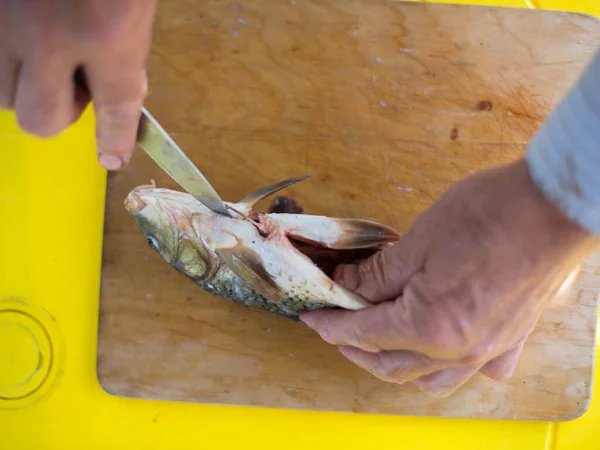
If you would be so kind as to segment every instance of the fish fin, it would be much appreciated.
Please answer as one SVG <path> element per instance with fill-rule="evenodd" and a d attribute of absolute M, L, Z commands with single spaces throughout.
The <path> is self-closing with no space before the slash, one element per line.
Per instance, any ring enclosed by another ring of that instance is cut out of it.
<path fill-rule="evenodd" d="M 248 195 L 236 204 L 242 210 L 250 210 L 255 203 L 285 188 L 294 184 L 306 180 L 312 176 L 308 174 L 298 177 L 292 178 L 267 186 L 258 189 Z"/>
<path fill-rule="evenodd" d="M 215 275 L 219 267 L 220 260 L 217 254 L 210 247 L 203 236 L 200 236 L 200 240 L 208 258 L 207 262 L 207 269 L 205 273 L 196 281 L 201 282 L 207 282 L 211 280 Z"/>
<path fill-rule="evenodd" d="M 345 309 L 354 310 L 360 310 L 373 305 L 358 295 L 351 291 L 338 284 L 337 287 L 340 291 L 344 293 L 345 297 L 342 302 L 339 302 L 338 306 Z"/>
<path fill-rule="evenodd" d="M 264 220 L 271 228 L 281 227 L 287 236 L 293 239 L 332 249 L 340 249 L 381 248 L 392 244 L 400 239 L 400 233 L 391 227 L 377 222 L 361 219 L 351 219 L 331 218 L 322 216 L 283 214 L 268 215 Z"/>
<path fill-rule="evenodd" d="M 282 291 L 277 285 L 268 273 L 256 253 L 238 244 L 235 248 L 231 248 L 217 249 L 216 251 L 235 274 L 241 278 L 260 294 L 271 301 L 278 302 L 282 295 Z"/>
<path fill-rule="evenodd" d="M 331 244 L 331 248 L 338 249 L 351 249 L 368 248 L 384 246 L 397 241 L 400 239 L 400 233 L 391 227 L 377 222 L 360 219 L 333 219 L 340 227 L 340 231 L 339 238 Z"/>

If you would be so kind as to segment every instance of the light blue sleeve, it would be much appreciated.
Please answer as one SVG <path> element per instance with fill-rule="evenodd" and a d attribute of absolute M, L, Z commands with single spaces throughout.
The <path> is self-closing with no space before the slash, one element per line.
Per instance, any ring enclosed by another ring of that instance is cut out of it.
<path fill-rule="evenodd" d="M 533 180 L 549 200 L 563 211 L 565 215 L 592 233 L 600 235 L 600 51 L 598 51 L 579 79 L 557 106 L 540 128 L 528 146 L 526 157 L 527 164 Z"/>

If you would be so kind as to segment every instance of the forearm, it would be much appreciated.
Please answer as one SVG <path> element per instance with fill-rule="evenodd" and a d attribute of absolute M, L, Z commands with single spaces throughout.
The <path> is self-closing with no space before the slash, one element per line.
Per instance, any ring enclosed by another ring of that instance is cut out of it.
<path fill-rule="evenodd" d="M 567 216 L 591 233 L 600 234 L 600 52 L 597 52 L 579 80 L 569 91 L 539 130 L 530 143 L 526 157 L 529 170 L 536 184 L 550 201 L 558 207 Z"/>

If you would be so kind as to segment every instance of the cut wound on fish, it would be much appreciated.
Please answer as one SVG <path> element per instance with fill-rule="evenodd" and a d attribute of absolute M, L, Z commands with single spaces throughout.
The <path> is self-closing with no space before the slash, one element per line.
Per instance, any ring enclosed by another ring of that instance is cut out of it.
<path fill-rule="evenodd" d="M 295 200 L 289 197 L 285 196 L 280 196 L 274 199 L 268 211 L 270 213 L 274 213 L 281 214 L 285 213 L 292 214 L 302 214 L 304 210 Z"/>

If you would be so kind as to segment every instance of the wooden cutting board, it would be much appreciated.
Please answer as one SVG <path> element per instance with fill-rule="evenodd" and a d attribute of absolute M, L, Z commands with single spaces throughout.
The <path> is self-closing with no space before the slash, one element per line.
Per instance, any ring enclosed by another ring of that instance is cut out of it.
<path fill-rule="evenodd" d="M 175 0 L 160 3 L 149 67 L 150 90 L 147 106 L 228 201 L 237 201 L 257 187 L 310 172 L 313 178 L 287 190 L 311 214 L 378 219 L 403 231 L 454 182 L 478 170 L 521 157 L 532 134 L 589 60 L 600 35 L 598 22 L 583 15 L 497 8 L 357 0 L 257 0 L 240 4 L 221 0 Z M 385 384 L 351 364 L 307 327 L 213 297 L 169 267 L 146 243 L 122 206 L 127 191 L 154 178 L 159 186 L 178 188 L 143 152 L 138 151 L 127 171 L 109 176 L 108 185 L 100 318 L 98 372 L 101 385 L 111 393 L 123 396 L 208 403 L 425 416 L 560 420 L 577 418 L 588 407 L 593 371 L 597 295 L 600 289 L 600 255 L 588 259 L 564 293 L 553 302 L 528 340 L 515 375 L 507 382 L 493 382 L 479 374 L 448 399 L 431 398 L 410 385 Z"/>

